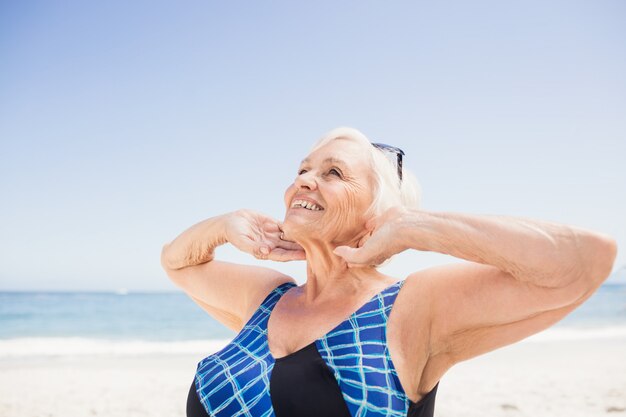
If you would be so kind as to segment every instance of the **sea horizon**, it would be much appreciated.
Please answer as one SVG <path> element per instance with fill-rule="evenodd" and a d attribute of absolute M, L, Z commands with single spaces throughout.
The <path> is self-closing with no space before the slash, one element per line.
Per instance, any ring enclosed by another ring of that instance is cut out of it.
<path fill-rule="evenodd" d="M 74 356 L 98 354 L 127 355 L 160 354 L 205 354 L 215 352 L 228 343 L 236 334 L 208 315 L 181 291 L 12 291 L 0 291 L 0 359 L 40 356 Z M 626 339 L 626 283 L 605 282 L 582 306 L 548 329 L 526 339 L 530 343 L 548 341 L 599 340 Z"/>

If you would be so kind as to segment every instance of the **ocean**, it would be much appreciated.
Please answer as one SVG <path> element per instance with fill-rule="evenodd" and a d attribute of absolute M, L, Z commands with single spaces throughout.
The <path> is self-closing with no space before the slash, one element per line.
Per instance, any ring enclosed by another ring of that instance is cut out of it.
<path fill-rule="evenodd" d="M 213 319 L 184 294 L 179 292 L 157 293 L 53 292 L 0 292 L 0 359 L 5 358 L 34 355 L 139 354 L 207 354 L 217 351 L 236 334 Z M 626 284 L 604 284 L 587 302 L 551 328 L 530 338 L 536 340 L 607 338 L 626 337 Z"/>

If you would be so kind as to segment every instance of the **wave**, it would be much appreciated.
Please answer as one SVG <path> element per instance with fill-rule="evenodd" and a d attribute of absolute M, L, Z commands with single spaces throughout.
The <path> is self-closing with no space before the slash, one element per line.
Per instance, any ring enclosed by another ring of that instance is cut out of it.
<path fill-rule="evenodd" d="M 0 359 L 7 358 L 42 356 L 78 356 L 99 355 L 126 356 L 151 354 L 168 355 L 188 354 L 205 356 L 220 350 L 231 341 L 227 339 L 190 340 L 176 341 L 120 340 L 77 337 L 24 337 L 22 338 L 0 339 Z M 613 325 L 615 326 L 577 327 L 554 327 L 524 339 L 521 343 L 538 343 L 560 341 L 589 340 L 626 339 L 626 325 Z"/>
<path fill-rule="evenodd" d="M 122 340 L 102 339 L 75 337 L 26 337 L 0 340 L 0 358 L 36 356 L 71 356 L 94 355 L 129 355 L 162 354 L 170 355 L 183 354 L 203 354 L 207 355 L 218 351 L 228 344 L 230 340 L 204 340 L 170 341 Z"/>

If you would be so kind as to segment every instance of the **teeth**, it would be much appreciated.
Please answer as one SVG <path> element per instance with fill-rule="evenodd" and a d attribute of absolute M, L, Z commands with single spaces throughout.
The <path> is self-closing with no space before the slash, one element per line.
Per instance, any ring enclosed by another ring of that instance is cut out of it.
<path fill-rule="evenodd" d="M 322 210 L 322 208 L 311 202 L 303 200 L 294 200 L 291 207 L 293 208 L 297 207 L 301 207 L 310 210 L 314 211 L 318 211 Z"/>

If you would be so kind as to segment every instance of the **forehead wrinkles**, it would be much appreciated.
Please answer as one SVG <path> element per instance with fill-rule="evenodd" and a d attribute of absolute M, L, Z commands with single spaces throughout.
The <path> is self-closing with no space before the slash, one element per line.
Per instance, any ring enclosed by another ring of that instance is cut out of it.
<path fill-rule="evenodd" d="M 368 162 L 354 163 L 355 162 L 349 163 L 342 159 L 335 157 L 327 157 L 320 164 L 320 166 L 327 166 L 331 165 L 339 167 L 347 180 L 361 182 L 366 182 L 370 187 L 375 184 L 375 180 L 373 177 L 373 164 Z M 300 165 L 301 166 L 311 163 L 312 159 L 308 157 L 303 159 Z"/>
<path fill-rule="evenodd" d="M 326 157 L 322 162 L 322 164 L 334 164 L 338 165 L 349 166 L 344 160 L 334 157 Z M 301 164 L 310 163 L 312 159 L 309 157 L 307 157 L 301 161 Z"/>

